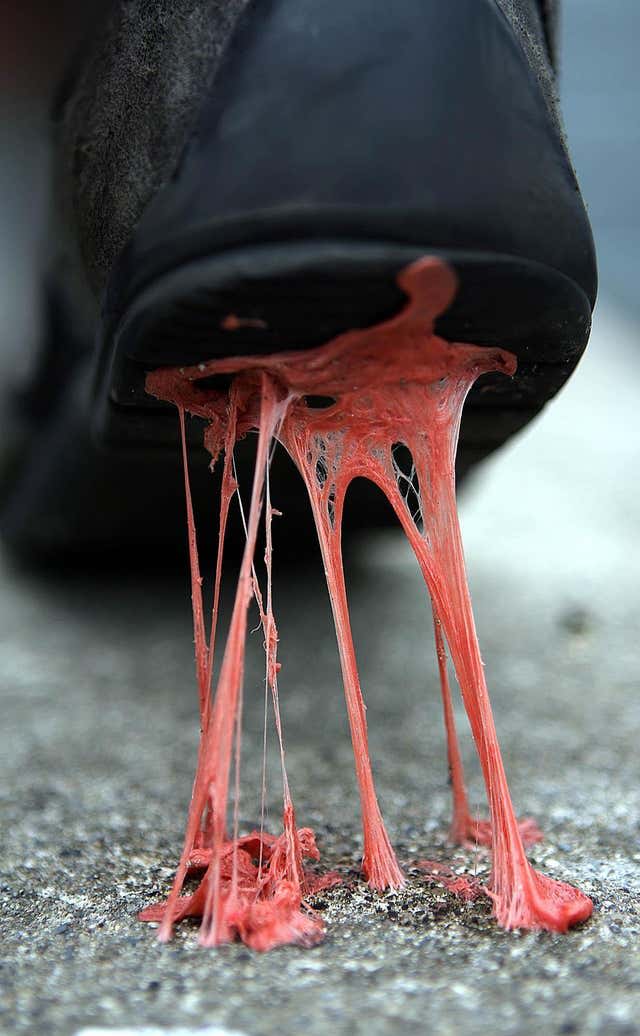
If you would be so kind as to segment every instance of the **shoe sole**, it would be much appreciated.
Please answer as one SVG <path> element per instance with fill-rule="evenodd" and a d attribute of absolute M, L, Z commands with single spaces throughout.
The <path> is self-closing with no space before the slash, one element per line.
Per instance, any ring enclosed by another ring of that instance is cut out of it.
<path fill-rule="evenodd" d="M 175 445 L 175 418 L 172 410 L 145 394 L 145 374 L 156 367 L 195 363 L 219 356 L 256 354 L 317 346 L 350 329 L 373 325 L 391 317 L 403 307 L 404 297 L 396 282 L 398 271 L 422 255 L 437 255 L 456 269 L 460 290 L 450 310 L 438 321 L 436 331 L 446 339 L 508 349 L 518 357 L 518 372 L 513 380 L 491 374 L 481 378 L 469 395 L 463 418 L 460 445 L 461 470 L 490 453 L 532 419 L 570 376 L 587 344 L 592 307 L 582 289 L 562 273 L 538 263 L 509 256 L 402 246 L 395 243 L 314 240 L 248 247 L 192 260 L 155 279 L 118 313 L 112 312 L 105 324 L 95 384 L 94 435 L 111 449 Z"/>
<path fill-rule="evenodd" d="M 401 309 L 404 297 L 396 283 L 397 272 L 422 254 L 437 254 L 457 271 L 461 288 L 453 305 L 437 324 L 438 333 L 450 340 L 507 348 L 519 358 L 515 378 L 487 374 L 472 388 L 463 415 L 458 462 L 458 479 L 532 419 L 570 376 L 586 345 L 590 326 L 590 303 L 582 289 L 561 273 L 536 263 L 505 256 L 423 249 L 393 244 L 315 241 L 240 249 L 193 260 L 153 281 L 103 326 L 97 367 L 80 366 L 42 429 L 22 451 L 16 477 L 6 486 L 2 512 L 2 535 L 18 554 L 55 556 L 57 551 L 103 550 L 110 557 L 114 548 L 126 545 L 147 552 L 181 540 L 176 536 L 183 510 L 175 412 L 144 392 L 145 373 L 159 366 L 192 363 L 221 355 L 258 353 L 317 346 L 346 330 L 380 322 Z M 195 451 L 193 478 L 195 496 L 203 500 L 211 489 L 205 450 Z M 375 525 L 387 521 L 386 507 L 367 495 L 360 521 Z M 191 443 L 202 444 L 202 423 L 194 419 L 189 425 Z M 229 315 L 239 317 L 237 330 L 226 330 Z M 358 506 L 350 510 L 358 525 Z"/>

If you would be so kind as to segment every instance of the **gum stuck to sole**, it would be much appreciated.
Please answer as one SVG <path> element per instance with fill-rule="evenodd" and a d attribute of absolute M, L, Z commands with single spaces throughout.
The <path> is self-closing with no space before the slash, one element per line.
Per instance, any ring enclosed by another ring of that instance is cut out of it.
<path fill-rule="evenodd" d="M 213 946 L 237 937 L 259 950 L 289 942 L 310 945 L 322 937 L 323 925 L 304 897 L 338 879 L 334 874 L 317 877 L 304 868 L 303 857 L 318 858 L 313 832 L 298 828 L 286 770 L 278 688 L 277 631 L 272 602 L 272 507 L 268 466 L 274 441 L 286 448 L 305 482 L 320 544 L 333 613 L 362 810 L 363 840 L 362 873 L 374 889 L 401 888 L 405 879 L 386 831 L 373 782 L 364 705 L 352 636 L 342 561 L 341 530 L 345 494 L 353 478 L 364 477 L 376 484 L 388 498 L 413 549 L 432 601 L 454 806 L 452 839 L 491 843 L 493 872 L 487 889 L 497 921 L 506 928 L 539 928 L 562 932 L 591 915 L 593 903 L 577 889 L 536 872 L 526 859 L 525 846 L 542 837 L 533 820 L 516 820 L 498 743 L 471 608 L 456 507 L 454 466 L 462 410 L 467 393 L 480 375 L 490 372 L 514 375 L 516 359 L 504 350 L 446 341 L 434 334 L 434 321 L 453 302 L 457 288 L 455 274 L 441 259 L 423 258 L 402 270 L 397 281 L 409 300 L 397 316 L 376 326 L 344 333 L 325 345 L 305 351 L 231 358 L 153 372 L 146 380 L 149 393 L 178 407 L 182 436 L 201 725 L 201 743 L 183 850 L 168 902 L 142 911 L 142 920 L 161 920 L 160 939 L 170 939 L 173 924 L 186 915 L 202 917 L 200 942 Z M 262 832 L 240 838 L 238 827 L 243 669 L 248 608 L 253 598 L 257 602 L 265 643 L 265 675 L 279 741 L 283 789 L 283 832 L 276 838 Z M 185 436 L 185 412 L 206 419 L 205 444 L 213 459 L 224 458 L 211 630 L 207 638 Z M 225 533 L 230 504 L 237 492 L 232 453 L 236 442 L 250 432 L 258 432 L 252 495 L 245 522 L 246 539 L 229 632 L 214 694 L 212 680 Z M 448 681 L 445 641 L 448 646 L 483 771 L 491 820 L 473 821 L 468 808 Z M 254 555 L 262 515 L 266 540 L 264 588 L 257 577 Z M 430 877 L 469 899 L 469 882 L 457 883 L 441 868 Z M 196 892 L 186 898 L 180 892 L 193 869 L 205 869 Z M 217 375 L 232 375 L 229 391 L 214 390 L 198 383 Z M 244 318 L 233 313 L 234 326 Z"/>

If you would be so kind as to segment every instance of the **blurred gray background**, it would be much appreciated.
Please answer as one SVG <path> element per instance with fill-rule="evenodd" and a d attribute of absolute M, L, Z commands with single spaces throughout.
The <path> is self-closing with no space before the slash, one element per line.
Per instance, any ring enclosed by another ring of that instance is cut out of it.
<path fill-rule="evenodd" d="M 602 298 L 619 304 L 637 316 L 640 312 L 640 296 L 638 290 L 638 231 L 640 216 L 640 72 L 638 66 L 638 41 L 640 37 L 640 5 L 631 0 L 562 0 L 563 20 L 560 88 L 566 125 L 574 161 L 589 210 L 598 248 Z"/>
<path fill-rule="evenodd" d="M 283 950 L 261 959 L 234 945 L 214 954 L 197 948 L 194 928 L 184 926 L 171 946 L 161 948 L 135 919 L 135 910 L 165 893 L 178 850 L 194 762 L 196 723 L 188 592 L 183 575 L 155 571 L 49 577 L 26 572 L 0 556 L 0 1032 L 72 1034 L 100 1031 L 150 1033 L 359 1033 L 640 1033 L 640 763 L 638 759 L 640 642 L 640 493 L 640 307 L 637 290 L 640 183 L 640 5 L 637 0 L 568 0 L 564 5 L 561 86 L 570 145 L 592 219 L 600 257 L 601 291 L 589 353 L 558 400 L 478 475 L 462 502 L 463 532 L 483 654 L 514 797 L 520 811 L 535 814 L 547 838 L 531 855 L 548 873 L 580 884 L 596 901 L 595 918 L 567 937 L 499 932 L 482 904 L 462 905 L 414 877 L 403 895 L 375 897 L 354 879 L 359 850 L 357 805 L 332 632 L 318 566 L 313 560 L 275 575 L 283 660 L 282 697 L 291 778 L 301 821 L 315 825 L 325 860 L 346 870 L 346 887 L 326 897 L 327 941 L 311 953 Z M 392 531 L 362 539 L 349 560 L 350 593 L 381 800 L 402 859 L 455 857 L 456 865 L 485 872 L 489 862 L 481 850 L 457 851 L 445 846 L 448 799 L 438 693 L 424 595 L 404 543 Z M 26 342 L 37 335 L 38 272 L 46 255 L 46 96 L 56 63 L 31 69 L 26 55 L 22 91 L 0 90 L 0 365 L 5 385 L 17 372 Z M 247 782 L 256 788 L 261 715 L 259 653 L 254 643 L 247 676 Z M 483 813 L 484 800 L 470 741 L 464 734 L 473 808 Z M 253 797 L 244 806 L 247 823 L 255 817 Z M 20 41 L 3 37 L 14 58 Z"/>

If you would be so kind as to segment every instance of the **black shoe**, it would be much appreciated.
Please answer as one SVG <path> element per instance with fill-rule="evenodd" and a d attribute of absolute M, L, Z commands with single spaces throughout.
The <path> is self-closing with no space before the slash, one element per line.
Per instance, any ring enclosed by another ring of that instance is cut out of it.
<path fill-rule="evenodd" d="M 547 29 L 535 0 L 228 0 L 166 0 L 152 4 L 118 3 L 93 49 L 76 65 L 57 110 L 58 162 L 65 208 L 75 239 L 49 284 L 48 339 L 36 381 L 21 398 L 22 434 L 13 441 L 11 477 L 5 477 L 2 528 L 6 541 L 24 552 L 138 541 L 148 547 L 183 535 L 175 416 L 144 393 L 144 375 L 150 368 L 226 355 L 315 346 L 350 328 L 376 323 L 395 313 L 404 301 L 395 279 L 402 266 L 422 255 L 443 256 L 458 272 L 460 293 L 436 329 L 446 338 L 505 347 L 519 356 L 517 377 L 481 379 L 468 400 L 461 436 L 460 465 L 464 471 L 529 421 L 565 382 L 585 348 L 597 289 L 591 230 L 567 152 L 554 99 Z M 94 315 L 95 345 L 79 323 L 78 290 L 68 286 L 84 278 L 92 285 L 81 305 Z M 247 322 L 229 330 L 229 313 Z M 204 459 L 195 481 L 207 479 Z"/>

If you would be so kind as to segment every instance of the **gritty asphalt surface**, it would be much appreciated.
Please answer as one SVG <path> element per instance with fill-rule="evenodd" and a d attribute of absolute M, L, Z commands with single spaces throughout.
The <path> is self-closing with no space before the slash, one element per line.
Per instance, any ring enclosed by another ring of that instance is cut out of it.
<path fill-rule="evenodd" d="M 317 904 L 327 922 L 326 942 L 311 951 L 285 947 L 262 957 L 237 944 L 214 951 L 198 948 L 196 926 L 184 924 L 171 945 L 161 946 L 135 912 L 166 893 L 179 849 L 194 764 L 197 728 L 188 596 L 184 574 L 139 571 L 47 576 L 26 572 L 3 560 L 0 587 L 0 939 L 0 1033 L 70 1035 L 87 1031 L 228 1032 L 249 1034 L 404 1033 L 640 1033 L 640 758 L 638 753 L 640 645 L 640 493 L 640 360 L 636 330 L 603 304 L 589 355 L 558 401 L 467 489 L 462 514 L 469 570 L 483 653 L 512 791 L 519 811 L 536 816 L 547 837 L 530 855 L 548 874 L 577 883 L 595 899 L 595 917 L 566 937 L 497 930 L 485 900 L 465 905 L 410 871 L 409 887 L 399 894 L 372 894 L 357 877 L 360 844 L 356 789 L 328 606 L 316 560 L 276 569 L 276 607 L 281 632 L 282 700 L 290 776 L 300 822 L 315 827 L 324 862 L 343 871 L 344 885 L 323 894 Z M 435 858 L 483 875 L 489 866 L 485 850 L 458 850 L 445 844 L 449 802 L 436 673 L 426 602 L 408 547 L 393 531 L 360 540 L 349 556 L 348 579 L 377 779 L 384 812 L 402 861 Z M 257 820 L 262 709 L 260 637 L 252 637 L 246 691 L 242 819 L 249 825 Z M 485 799 L 466 728 L 464 746 L 474 808 L 483 815 Z M 277 821 L 277 770 L 272 769 L 269 817 Z"/>

